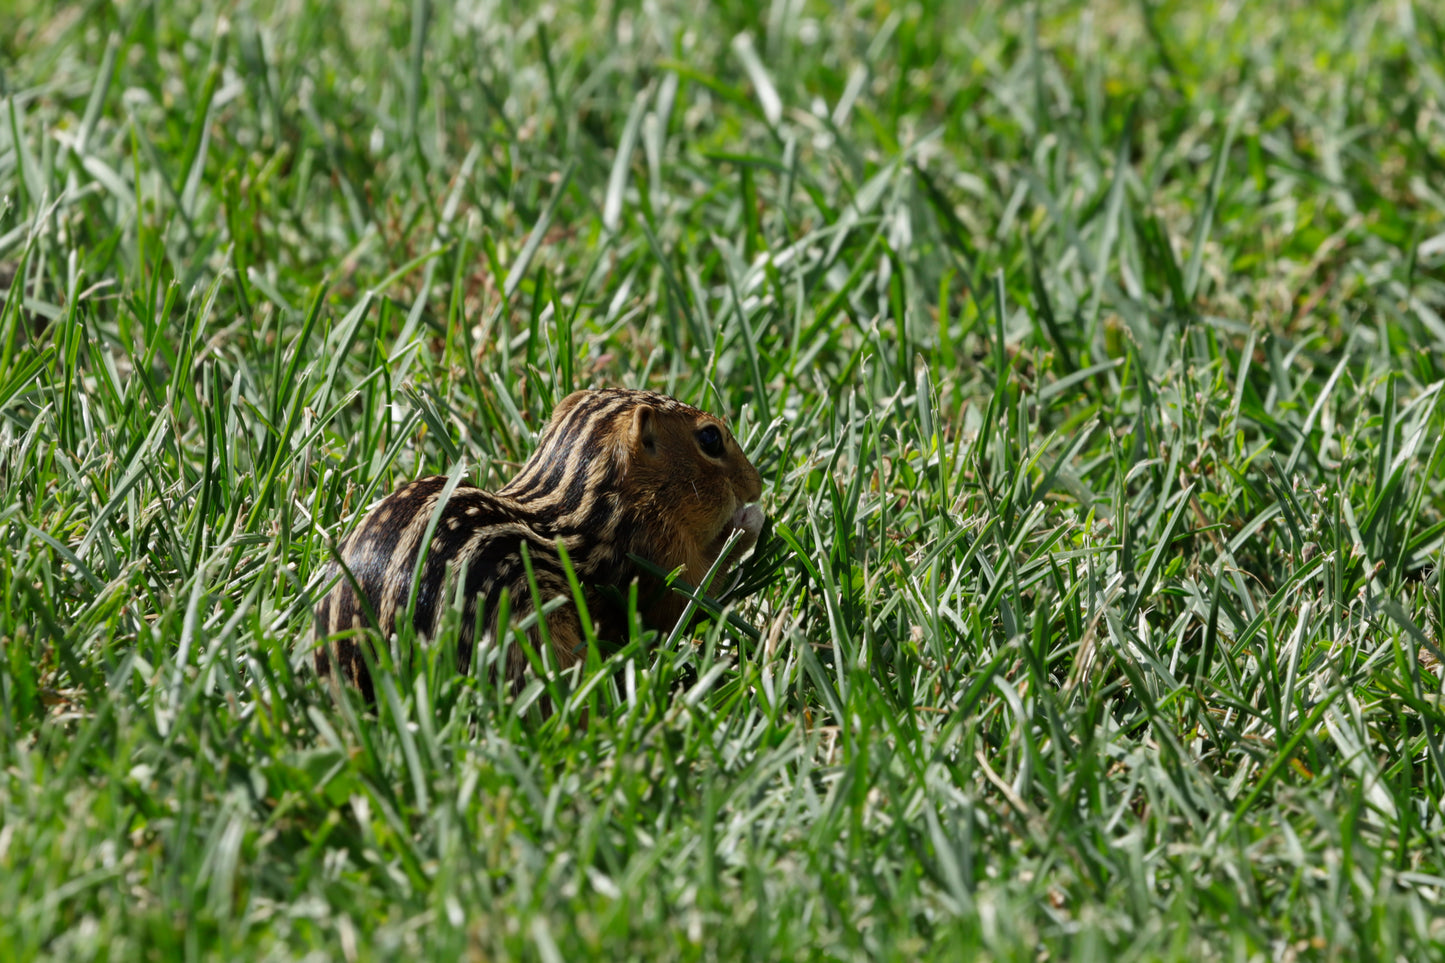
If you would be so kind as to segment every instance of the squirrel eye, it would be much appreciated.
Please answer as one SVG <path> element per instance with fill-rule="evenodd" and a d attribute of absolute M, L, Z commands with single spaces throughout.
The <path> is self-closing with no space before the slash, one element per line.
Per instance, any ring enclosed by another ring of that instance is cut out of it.
<path fill-rule="evenodd" d="M 723 435 L 717 426 L 709 424 L 700 429 L 696 435 L 698 443 L 703 452 L 712 458 L 721 458 L 724 453 Z"/>

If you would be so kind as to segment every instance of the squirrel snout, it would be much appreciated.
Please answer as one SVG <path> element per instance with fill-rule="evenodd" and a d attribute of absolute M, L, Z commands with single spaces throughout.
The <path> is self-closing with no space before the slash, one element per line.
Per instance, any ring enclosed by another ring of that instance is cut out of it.
<path fill-rule="evenodd" d="M 762 509 L 755 503 L 748 503 L 738 507 L 729 520 L 730 527 L 744 531 L 751 542 L 755 542 L 762 529 L 765 519 Z"/>
<path fill-rule="evenodd" d="M 727 526 L 720 537 L 725 541 L 733 531 L 741 531 L 742 535 L 735 544 L 730 556 L 729 565 L 734 564 L 747 552 L 756 545 L 765 521 L 765 516 L 759 505 L 753 503 L 738 506 L 730 518 Z"/>

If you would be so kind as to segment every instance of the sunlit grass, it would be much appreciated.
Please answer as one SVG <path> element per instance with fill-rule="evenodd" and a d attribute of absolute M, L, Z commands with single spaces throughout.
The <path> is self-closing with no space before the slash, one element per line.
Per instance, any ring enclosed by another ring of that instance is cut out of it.
<path fill-rule="evenodd" d="M 1430 5 L 750 5 L 554 6 L 30 3 L 0 16 L 0 767 L 0 944 L 17 957 L 597 958 L 1425 959 L 1445 937 L 1441 668 L 1445 330 L 1442 20 Z M 514 696 L 483 671 L 459 679 L 450 642 L 382 658 L 375 711 L 334 699 L 310 669 L 310 616 L 332 548 L 367 505 L 404 479 L 461 466 L 473 483 L 499 486 L 526 457 L 551 406 L 575 386 L 653 386 L 726 416 L 763 474 L 771 529 L 737 605 L 668 638 L 638 637 L 584 673 Z"/>

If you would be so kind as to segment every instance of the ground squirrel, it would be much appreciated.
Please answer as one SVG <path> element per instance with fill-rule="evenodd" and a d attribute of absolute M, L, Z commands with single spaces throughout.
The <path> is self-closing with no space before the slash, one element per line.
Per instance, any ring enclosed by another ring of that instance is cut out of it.
<path fill-rule="evenodd" d="M 458 485 L 441 511 L 418 583 L 413 624 L 419 636 L 431 637 L 463 578 L 464 605 L 458 648 L 459 671 L 467 673 L 476 644 L 479 603 L 483 631 L 488 633 L 503 590 L 509 591 L 511 612 L 518 617 L 532 610 L 532 597 L 520 549 L 525 543 L 542 600 L 573 597 L 556 546 L 560 540 L 583 588 L 587 610 L 601 640 L 622 641 L 627 633 L 625 606 L 618 605 L 632 579 L 639 579 L 639 613 L 645 626 L 666 631 L 681 617 L 686 601 L 628 559 L 630 552 L 699 586 L 735 530 L 741 534 L 718 573 L 728 571 L 756 542 L 763 523 L 760 477 L 722 420 L 667 396 L 649 391 L 610 389 L 574 392 L 557 405 L 535 451 L 515 478 L 496 493 Z M 333 664 L 372 702 L 375 695 L 362 652 L 365 636 L 356 632 L 374 616 L 383 637 L 389 637 L 407 609 L 419 548 L 447 479 L 435 475 L 411 482 L 384 499 L 343 542 L 338 553 L 365 599 L 364 605 L 344 574 L 315 611 L 315 663 L 319 676 L 330 677 Z M 585 657 L 585 642 L 575 605 L 568 601 L 545 618 L 555 667 L 565 668 Z M 519 646 L 509 650 L 505 674 L 516 685 L 528 664 Z"/>

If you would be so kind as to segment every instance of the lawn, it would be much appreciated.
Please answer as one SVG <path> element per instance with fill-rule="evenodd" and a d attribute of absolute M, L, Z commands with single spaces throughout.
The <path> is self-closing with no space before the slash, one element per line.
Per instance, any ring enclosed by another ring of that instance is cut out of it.
<path fill-rule="evenodd" d="M 0 0 L 0 956 L 6 959 L 541 959 L 1428 960 L 1445 945 L 1445 600 L 1445 10 L 1433 3 L 1187 2 L 601 4 Z M 398 646 L 379 671 L 376 707 L 333 697 L 311 668 L 310 617 L 336 544 L 368 506 L 405 479 L 449 471 L 494 488 L 523 462 L 554 403 L 574 387 L 652 386 L 726 417 L 762 474 L 769 527 L 737 594 L 670 635 L 641 634 L 576 675 L 515 694 L 483 673 L 459 677 L 448 646 Z"/>

